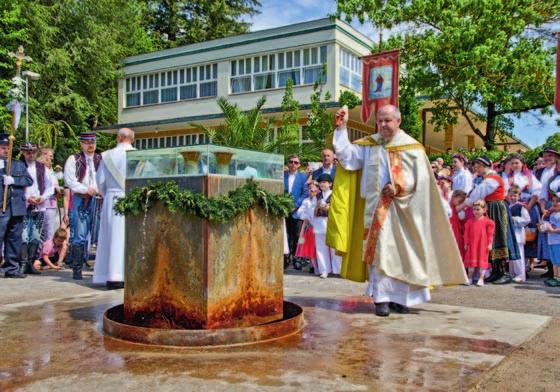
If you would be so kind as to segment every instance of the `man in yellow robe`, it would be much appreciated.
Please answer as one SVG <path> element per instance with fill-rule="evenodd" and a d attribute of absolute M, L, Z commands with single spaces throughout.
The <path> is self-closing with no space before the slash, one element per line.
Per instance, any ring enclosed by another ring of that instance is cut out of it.
<path fill-rule="evenodd" d="M 388 316 L 390 312 L 407 313 L 408 308 L 430 300 L 430 287 L 440 285 L 464 284 L 467 280 L 461 260 L 428 159 L 421 144 L 400 129 L 401 115 L 396 106 L 386 105 L 379 110 L 376 117 L 379 133 L 350 143 L 346 127 L 348 108 L 340 109 L 336 115 L 337 128 L 334 133 L 333 143 L 339 163 L 329 215 L 327 244 L 343 255 L 342 276 L 355 281 L 369 281 L 368 292 L 375 300 L 375 311 L 378 316 Z"/>

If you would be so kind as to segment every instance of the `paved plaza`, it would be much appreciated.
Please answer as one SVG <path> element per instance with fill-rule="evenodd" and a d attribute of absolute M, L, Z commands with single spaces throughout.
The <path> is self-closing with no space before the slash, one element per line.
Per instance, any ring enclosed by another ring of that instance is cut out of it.
<path fill-rule="evenodd" d="M 101 327 L 103 310 L 122 302 L 123 290 L 109 291 L 91 286 L 89 277 L 80 284 L 71 281 L 68 270 L 20 280 L 3 280 L 1 285 L 0 326 L 1 333 L 0 390 L 56 391 L 154 390 L 234 391 L 261 390 L 315 390 L 319 391 L 414 390 L 448 391 L 473 389 L 492 371 L 494 380 L 486 380 L 482 390 L 489 389 L 500 376 L 496 371 L 526 346 L 531 347 L 531 339 L 537 339 L 553 325 L 554 305 L 560 293 L 538 291 L 540 283 L 503 287 L 462 287 L 441 289 L 434 292 L 434 302 L 415 308 L 411 314 L 379 318 L 373 315 L 371 300 L 361 295 L 365 286 L 340 279 L 322 280 L 307 274 L 290 271 L 285 277 L 285 294 L 288 299 L 304 307 L 306 326 L 302 332 L 279 341 L 240 347 L 203 350 L 156 348 L 126 343 L 104 336 Z M 515 296 L 541 298 L 534 314 L 509 308 L 522 305 L 510 303 Z M 508 310 L 489 309 L 493 302 Z"/>

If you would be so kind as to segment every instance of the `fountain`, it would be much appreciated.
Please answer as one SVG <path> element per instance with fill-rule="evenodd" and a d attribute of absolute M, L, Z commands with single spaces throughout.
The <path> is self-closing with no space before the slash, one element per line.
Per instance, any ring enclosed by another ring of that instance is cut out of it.
<path fill-rule="evenodd" d="M 281 338 L 298 332 L 303 326 L 302 308 L 283 299 L 283 219 L 268 213 L 261 207 L 254 208 L 226 223 L 213 222 L 194 216 L 171 211 L 160 201 L 148 209 L 147 202 L 142 214 L 126 216 L 125 286 L 124 303 L 105 311 L 103 323 L 104 332 L 113 337 L 138 343 L 171 346 L 193 347 L 249 344 Z M 182 189 L 212 197 L 223 195 L 247 183 L 247 173 L 251 173 L 254 181 L 263 189 L 273 194 L 283 194 L 283 156 L 210 145 L 205 145 L 146 151 L 129 151 L 127 158 L 127 191 L 153 183 L 173 181 Z"/>

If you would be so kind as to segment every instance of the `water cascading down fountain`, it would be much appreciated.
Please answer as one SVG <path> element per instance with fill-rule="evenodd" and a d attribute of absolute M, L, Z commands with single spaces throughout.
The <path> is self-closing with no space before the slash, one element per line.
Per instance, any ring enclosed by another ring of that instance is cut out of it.
<path fill-rule="evenodd" d="M 266 200 L 229 220 L 222 217 L 203 217 L 178 211 L 164 202 L 166 196 L 184 190 L 210 198 L 225 195 L 232 191 L 247 188 L 248 181 L 261 194 L 280 195 L 285 191 L 282 178 L 283 156 L 211 145 L 202 145 L 146 151 L 129 151 L 127 157 L 127 198 L 131 193 L 142 196 L 145 204 L 132 213 L 126 213 L 125 276 L 124 304 L 109 309 L 104 313 L 103 328 L 108 336 L 137 343 L 168 346 L 197 347 L 248 344 L 277 339 L 299 332 L 303 326 L 303 314 L 300 306 L 283 300 L 283 218 L 266 210 Z M 242 195 L 237 203 L 233 195 L 226 203 L 243 204 Z M 128 210 L 134 210 L 134 204 L 130 201 Z"/>

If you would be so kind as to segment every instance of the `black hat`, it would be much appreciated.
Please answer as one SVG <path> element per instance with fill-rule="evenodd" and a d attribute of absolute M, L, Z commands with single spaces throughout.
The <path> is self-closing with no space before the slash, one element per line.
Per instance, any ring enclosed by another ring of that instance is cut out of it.
<path fill-rule="evenodd" d="M 326 181 L 330 183 L 334 182 L 330 174 L 326 173 L 322 173 L 317 179 L 317 182 L 322 182 Z"/>
<path fill-rule="evenodd" d="M 539 155 L 541 158 L 544 154 L 545 153 L 550 153 L 554 154 L 559 157 L 560 157 L 560 153 L 555 149 L 551 147 L 547 147 L 543 149 L 543 150 Z"/>
<path fill-rule="evenodd" d="M 79 139 L 81 141 L 96 141 L 96 134 L 95 132 L 87 131 L 85 132 L 81 132 Z"/>
<path fill-rule="evenodd" d="M 475 158 L 473 162 L 481 164 L 487 167 L 492 167 L 492 162 L 488 157 L 484 156 L 480 156 L 476 158 Z"/>
<path fill-rule="evenodd" d="M 6 133 L 0 133 L 0 145 L 5 145 L 9 144 L 9 140 L 10 134 Z"/>

